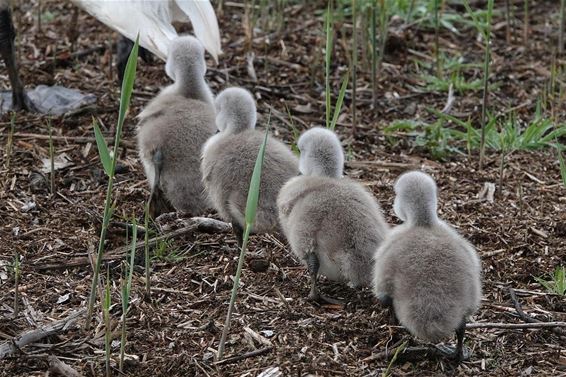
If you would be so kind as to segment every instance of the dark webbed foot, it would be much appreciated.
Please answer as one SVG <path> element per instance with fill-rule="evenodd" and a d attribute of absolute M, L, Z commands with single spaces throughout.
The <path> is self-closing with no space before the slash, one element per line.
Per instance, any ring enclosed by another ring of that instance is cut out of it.
<path fill-rule="evenodd" d="M 471 354 L 470 350 L 464 346 L 463 342 L 465 331 L 465 321 L 462 321 L 461 325 L 456 329 L 457 343 L 456 347 L 445 345 L 439 345 L 435 347 L 448 358 L 451 358 L 459 362 L 467 360 L 470 358 Z"/>
<path fill-rule="evenodd" d="M 236 220 L 233 219 L 231 223 L 232 223 L 232 226 L 233 232 L 236 238 L 237 244 L 239 249 L 241 249 L 243 244 L 243 234 L 244 230 L 239 224 Z"/>
<path fill-rule="evenodd" d="M 341 305 L 341 306 L 345 305 L 344 301 L 328 297 L 319 293 L 313 296 L 311 291 L 311 294 L 309 294 L 309 299 L 320 304 Z"/>
<path fill-rule="evenodd" d="M 441 344 L 436 346 L 435 345 L 436 350 L 445 357 L 459 362 L 468 360 L 470 358 L 471 354 L 470 350 L 466 347 L 462 347 L 459 352 L 457 347 L 451 346 L 449 345 Z"/>

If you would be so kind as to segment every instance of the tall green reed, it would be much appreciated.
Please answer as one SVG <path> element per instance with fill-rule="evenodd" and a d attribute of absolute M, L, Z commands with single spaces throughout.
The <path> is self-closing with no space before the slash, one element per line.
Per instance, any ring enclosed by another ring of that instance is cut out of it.
<path fill-rule="evenodd" d="M 137 242 L 137 234 L 138 228 L 137 223 L 134 218 L 132 232 L 131 250 L 128 263 L 127 264 L 127 272 L 125 277 L 122 281 L 122 293 L 121 297 L 122 301 L 122 321 L 121 334 L 120 349 L 119 370 L 123 372 L 123 365 L 125 353 L 125 347 L 127 338 L 126 325 L 126 318 L 129 307 L 133 273 Z"/>
<path fill-rule="evenodd" d="M 113 213 L 112 198 L 113 185 L 116 165 L 119 154 L 119 149 L 124 121 L 129 105 L 136 73 L 137 60 L 139 44 L 139 36 L 138 36 L 133 47 L 128 60 L 122 85 L 119 113 L 116 130 L 114 144 L 113 155 L 111 156 L 107 145 L 97 124 L 94 123 L 95 136 L 97 143 L 99 154 L 104 170 L 108 177 L 108 182 L 106 194 L 102 225 L 96 259 L 93 274 L 86 318 L 85 329 L 89 330 L 95 302 L 100 269 L 101 265 L 108 226 Z"/>
<path fill-rule="evenodd" d="M 243 240 L 234 281 L 228 310 L 218 349 L 217 359 L 221 360 L 224 355 L 226 339 L 230 329 L 231 319 L 239 287 L 240 279 L 250 234 L 252 228 L 255 221 L 259 195 L 262 169 L 270 124 L 270 120 L 268 118 L 265 135 L 263 142 L 259 149 L 251 179 L 248 193 L 245 214 L 245 225 L 244 229 Z"/>

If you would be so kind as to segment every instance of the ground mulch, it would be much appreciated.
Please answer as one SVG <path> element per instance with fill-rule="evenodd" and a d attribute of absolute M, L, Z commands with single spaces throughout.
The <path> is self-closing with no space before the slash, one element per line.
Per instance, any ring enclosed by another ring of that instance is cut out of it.
<path fill-rule="evenodd" d="M 232 234 L 189 233 L 161 242 L 153 260 L 151 302 L 144 299 L 143 261 L 135 267 L 131 308 L 127 318 L 128 333 L 126 375 L 243 376 L 272 375 L 377 376 L 387 369 L 389 362 L 382 353 L 407 341 L 412 347 L 420 344 L 401 327 L 390 325 L 388 314 L 367 290 L 354 290 L 340 284 L 323 281 L 324 292 L 345 301 L 345 306 L 316 305 L 308 301 L 308 275 L 279 235 L 253 235 L 226 352 L 234 361 L 217 365 L 214 359 L 229 300 L 238 254 Z M 86 306 L 93 272 L 87 258 L 97 247 L 107 181 L 99 161 L 92 126 L 93 116 L 107 136 L 112 137 L 118 111 L 119 91 L 110 57 L 116 34 L 84 12 L 79 13 L 78 31 L 69 27 L 74 6 L 52 0 L 40 2 L 44 13 L 40 27 L 37 21 L 38 1 L 22 2 L 15 12 L 22 76 L 27 86 L 58 84 L 96 94 L 97 107 L 70 116 L 56 117 L 19 113 L 13 118 L 15 134 L 9 143 L 12 118 L 8 113 L 0 118 L 0 143 L 2 150 L 0 204 L 0 342 L 64 317 Z M 399 223 L 392 210 L 394 179 L 403 171 L 419 167 L 433 175 L 439 185 L 439 214 L 475 245 L 482 260 L 484 287 L 482 306 L 472 322 L 522 323 L 509 296 L 509 287 L 514 289 L 525 313 L 539 321 L 566 321 L 566 299 L 549 293 L 535 281 L 566 262 L 566 189 L 562 184 L 555 150 L 518 151 L 508 156 L 500 186 L 500 154 L 488 150 L 485 167 L 479 171 L 477 152 L 467 153 L 465 143 L 453 144 L 462 150 L 437 161 L 408 134 L 386 135 L 381 130 L 394 120 L 409 119 L 432 122 L 437 119 L 427 108 L 443 109 L 448 93 L 427 89 L 415 61 L 433 62 L 434 30 L 424 27 L 393 24 L 379 78 L 377 104 L 373 106 L 369 65 L 361 62 L 358 68 L 357 127 L 352 128 L 352 94 L 349 90 L 337 128 L 348 158 L 346 174 L 363 182 L 373 191 L 391 224 Z M 206 75 L 215 94 L 224 87 L 238 85 L 251 90 L 257 98 L 260 128 L 265 125 L 270 111 L 273 134 L 291 144 L 293 140 L 291 122 L 298 131 L 324 124 L 323 10 L 326 3 L 320 1 L 286 5 L 282 24 L 258 21 L 252 43 L 246 37 L 244 6 L 226 1 L 219 17 L 224 55 Z M 559 1 L 531 1 L 528 40 L 523 39 L 522 2 L 515 0 L 513 39 L 507 43 L 503 2 L 496 2 L 490 108 L 496 115 L 514 111 L 523 122 L 533 118 L 538 98 L 548 93 L 552 62 L 563 67 L 566 61 L 553 58 L 556 45 Z M 399 361 L 390 367 L 392 375 L 566 376 L 566 336 L 550 329 L 493 329 L 468 330 L 466 344 L 473 352 L 471 359 L 458 365 L 444 359 Z M 116 211 L 105 249 L 111 251 L 126 245 L 127 231 L 118 223 L 141 222 L 148 189 L 135 146 L 135 116 L 168 80 L 160 60 L 147 63 L 140 61 L 115 184 Z M 99 309 L 92 329 L 85 333 L 78 324 L 27 346 L 0 362 L 0 376 L 45 375 L 52 355 L 87 376 L 104 374 L 104 329 Z M 466 62 L 482 63 L 483 51 L 473 28 L 461 26 L 459 35 L 441 28 L 440 43 L 443 52 L 461 55 Z M 332 83 L 337 95 L 340 77 L 347 71 L 352 26 L 346 21 L 337 24 Z M 450 113 L 464 120 L 471 118 L 478 126 L 481 110 L 481 90 L 458 92 Z M 119 339 L 121 260 L 116 258 L 106 264 L 113 280 L 111 315 L 115 339 Z M 43 160 L 49 157 L 48 122 L 53 126 L 55 153 L 67 163 L 55 173 L 56 193 L 50 193 L 50 174 L 42 172 Z M 19 315 L 14 319 L 14 280 L 10 266 L 16 253 L 21 255 Z M 565 122 L 564 99 L 557 90 L 545 111 Z M 479 195 L 487 182 L 497 185 L 493 202 Z M 467 80 L 481 78 L 481 67 L 464 73 Z M 252 51 L 256 81 L 249 73 L 247 53 Z M 268 261 L 267 268 L 258 268 L 254 260 Z M 114 342 L 112 355 L 117 360 L 119 346 Z M 556 84 L 564 91 L 563 74 Z M 0 79 L 8 87 L 5 71 Z"/>

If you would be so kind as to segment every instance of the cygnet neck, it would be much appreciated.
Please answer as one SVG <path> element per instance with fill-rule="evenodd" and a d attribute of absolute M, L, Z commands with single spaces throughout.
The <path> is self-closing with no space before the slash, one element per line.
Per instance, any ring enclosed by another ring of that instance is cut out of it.
<path fill-rule="evenodd" d="M 235 121 L 231 120 L 225 129 L 226 134 L 238 134 L 242 133 L 246 131 L 255 129 L 255 126 L 248 123 L 242 121 L 242 122 Z"/>
<path fill-rule="evenodd" d="M 213 106 L 214 105 L 214 101 L 212 93 L 210 89 L 206 83 L 203 77 L 196 77 L 187 73 L 179 73 L 178 78 L 172 86 L 171 90 L 178 94 L 188 98 L 202 101 Z"/>
<path fill-rule="evenodd" d="M 412 226 L 420 226 L 429 227 L 437 225 L 439 221 L 435 206 L 430 203 L 422 203 L 422 205 L 418 205 L 417 207 L 413 207 L 407 217 L 407 223 Z"/>

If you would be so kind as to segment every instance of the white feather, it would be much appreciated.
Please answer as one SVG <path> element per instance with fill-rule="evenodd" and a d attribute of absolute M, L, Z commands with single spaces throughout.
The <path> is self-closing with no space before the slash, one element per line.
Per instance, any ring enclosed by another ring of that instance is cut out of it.
<path fill-rule="evenodd" d="M 214 10 L 211 4 L 208 0 L 176 0 L 175 4 L 191 21 L 195 35 L 205 47 L 205 48 L 213 57 L 216 62 L 218 57 L 221 53 L 221 48 L 219 28 Z M 175 18 L 180 16 L 177 12 L 173 12 L 174 21 L 181 21 L 183 19 Z"/>
<path fill-rule="evenodd" d="M 160 58 L 166 60 L 170 41 L 177 37 L 177 32 L 172 25 L 172 21 L 191 21 L 196 36 L 216 61 L 220 52 L 220 38 L 217 20 L 209 0 L 165 0 L 161 1 L 151 0 L 70 0 L 106 25 L 129 39 L 134 40 L 139 32 L 141 46 L 147 49 Z"/>

